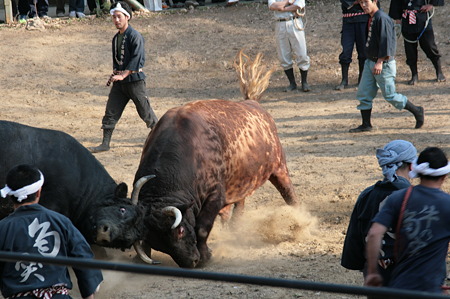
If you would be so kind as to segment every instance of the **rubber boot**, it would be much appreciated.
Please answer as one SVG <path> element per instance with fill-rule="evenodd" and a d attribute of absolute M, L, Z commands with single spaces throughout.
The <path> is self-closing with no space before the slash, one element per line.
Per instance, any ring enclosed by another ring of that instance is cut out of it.
<path fill-rule="evenodd" d="M 413 114 L 415 118 L 416 122 L 415 128 L 417 129 L 422 127 L 424 123 L 424 111 L 423 107 L 419 106 L 416 106 L 413 104 L 408 100 L 404 108 L 406 110 L 407 110 Z"/>
<path fill-rule="evenodd" d="M 285 92 L 292 91 L 297 89 L 297 85 L 295 81 L 294 71 L 293 68 L 289 69 L 284 71 L 290 83 L 290 84 L 285 90 Z"/>
<path fill-rule="evenodd" d="M 361 80 L 364 68 L 365 63 L 365 59 L 360 59 L 358 60 L 359 68 L 358 84 L 358 86 Z"/>
<path fill-rule="evenodd" d="M 341 82 L 337 87 L 336 85 L 335 90 L 342 90 L 348 86 L 348 78 L 349 64 L 341 64 L 341 68 L 342 78 Z"/>
<path fill-rule="evenodd" d="M 362 119 L 362 124 L 359 126 L 355 128 L 349 130 L 350 133 L 367 132 L 372 130 L 371 119 L 371 115 L 372 109 L 367 109 L 369 110 L 360 110 L 361 115 Z"/>
<path fill-rule="evenodd" d="M 418 81 L 418 77 L 417 64 L 413 65 L 411 65 L 409 66 L 411 71 L 411 80 L 409 81 L 408 82 L 409 85 L 415 85 Z"/>
<path fill-rule="evenodd" d="M 111 138 L 113 131 L 113 129 L 103 129 L 103 139 L 102 144 L 96 147 L 92 147 L 88 148 L 92 153 L 96 153 L 100 152 L 107 151 L 110 149 L 110 144 Z"/>
<path fill-rule="evenodd" d="M 436 58 L 438 59 L 432 61 L 433 64 L 435 68 L 436 72 L 437 79 L 435 80 L 438 82 L 445 82 L 446 80 L 446 79 L 442 71 L 441 62 L 440 58 Z"/>
<path fill-rule="evenodd" d="M 310 90 L 310 88 L 307 82 L 307 75 L 308 71 L 306 70 L 307 71 L 300 70 L 301 75 L 301 79 L 302 91 L 305 92 L 309 92 Z"/>

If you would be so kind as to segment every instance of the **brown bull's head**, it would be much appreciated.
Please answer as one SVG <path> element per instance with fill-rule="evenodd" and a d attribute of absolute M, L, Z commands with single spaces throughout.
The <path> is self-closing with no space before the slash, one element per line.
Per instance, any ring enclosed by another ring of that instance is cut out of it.
<path fill-rule="evenodd" d="M 144 221 L 143 243 L 156 250 L 169 254 L 180 267 L 193 268 L 197 265 L 200 259 L 200 254 L 196 246 L 195 219 L 192 209 L 193 203 L 174 206 L 167 206 L 159 208 L 152 206 L 148 208 Z M 135 183 L 132 199 L 133 203 L 137 203 L 140 190 L 146 182 L 156 176 L 144 176 Z M 134 245 L 137 253 L 144 262 L 154 264 L 155 262 L 147 255 L 142 247 L 141 242 L 136 242 Z M 179 198 L 160 198 L 160 202 L 179 202 Z"/>
<path fill-rule="evenodd" d="M 191 208 L 192 204 L 177 206 L 171 206 L 152 211 L 150 217 L 145 218 L 145 242 L 149 244 L 154 249 L 170 255 L 173 259 L 180 267 L 191 268 L 196 267 L 200 260 L 200 254 L 197 248 L 197 239 L 195 231 L 195 219 Z"/>

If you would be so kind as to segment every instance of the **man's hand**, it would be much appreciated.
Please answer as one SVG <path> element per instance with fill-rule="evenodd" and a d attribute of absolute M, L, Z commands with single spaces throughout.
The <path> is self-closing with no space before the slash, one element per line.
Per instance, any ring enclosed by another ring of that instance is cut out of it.
<path fill-rule="evenodd" d="M 421 12 L 427 12 L 431 10 L 432 10 L 433 6 L 434 5 L 428 4 L 427 5 L 423 5 L 420 9 Z"/>
<path fill-rule="evenodd" d="M 364 284 L 365 286 L 380 287 L 383 285 L 383 280 L 381 275 L 377 273 L 373 273 L 375 274 L 368 274 L 365 278 Z"/>
<path fill-rule="evenodd" d="M 401 30 L 402 28 L 401 23 L 395 23 L 394 26 L 395 33 L 397 38 L 399 38 L 401 35 Z"/>
<path fill-rule="evenodd" d="M 383 61 L 378 60 L 375 64 L 374 68 L 373 69 L 373 73 L 374 75 L 378 75 L 381 74 L 383 65 Z"/>
<path fill-rule="evenodd" d="M 115 74 L 112 78 L 112 82 L 121 81 L 125 79 L 128 75 L 132 73 L 132 72 L 128 70 L 126 70 L 118 72 L 118 74 Z"/>

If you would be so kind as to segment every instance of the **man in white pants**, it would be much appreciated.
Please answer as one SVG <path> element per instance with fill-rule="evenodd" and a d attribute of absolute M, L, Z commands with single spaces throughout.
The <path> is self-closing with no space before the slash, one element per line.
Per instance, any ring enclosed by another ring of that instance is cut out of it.
<path fill-rule="evenodd" d="M 310 66 L 310 59 L 307 54 L 307 50 L 302 16 L 298 14 L 298 10 L 304 10 L 305 6 L 305 0 L 268 0 L 268 5 L 270 10 L 274 11 L 274 15 L 276 22 L 275 31 L 277 42 L 277 49 L 278 57 L 286 75 L 288 77 L 290 84 L 285 91 L 297 90 L 297 86 L 293 69 L 294 63 L 300 68 L 301 78 L 302 91 L 307 92 L 311 90 L 307 82 L 307 73 Z"/>

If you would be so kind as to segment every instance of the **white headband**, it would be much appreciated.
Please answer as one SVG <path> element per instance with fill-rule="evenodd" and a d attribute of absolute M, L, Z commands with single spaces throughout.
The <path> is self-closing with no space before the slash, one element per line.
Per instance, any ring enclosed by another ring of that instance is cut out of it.
<path fill-rule="evenodd" d="M 416 161 L 414 161 L 412 165 L 412 169 L 409 173 L 410 178 L 417 178 L 420 174 L 430 176 L 441 176 L 450 173 L 450 163 L 445 166 L 438 169 L 434 169 L 429 167 L 429 163 L 427 162 L 422 163 L 418 165 Z"/>
<path fill-rule="evenodd" d="M 40 180 L 30 185 L 26 186 L 14 191 L 6 185 L 5 186 L 4 188 L 0 190 L 1 196 L 1 197 L 6 198 L 6 196 L 14 196 L 16 197 L 18 202 L 22 202 L 23 200 L 27 198 L 28 195 L 36 193 L 42 186 L 44 182 L 44 178 L 42 173 L 39 170 L 40 176 Z"/>
<path fill-rule="evenodd" d="M 110 14 L 113 15 L 114 15 L 114 12 L 117 11 L 121 12 L 125 15 L 129 17 L 130 17 L 130 14 L 123 8 L 122 7 L 120 3 L 118 3 L 116 7 L 110 10 Z"/>

